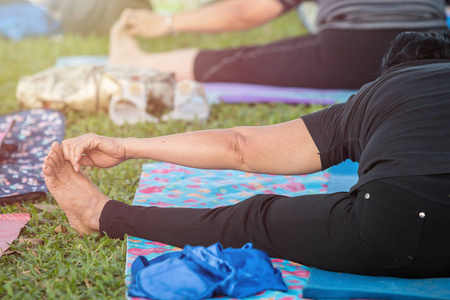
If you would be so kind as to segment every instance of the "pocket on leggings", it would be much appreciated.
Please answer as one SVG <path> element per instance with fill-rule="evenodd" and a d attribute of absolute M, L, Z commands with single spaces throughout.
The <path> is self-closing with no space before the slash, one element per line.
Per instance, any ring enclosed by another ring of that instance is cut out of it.
<path fill-rule="evenodd" d="M 420 242 L 424 220 L 423 215 L 418 212 L 408 212 L 398 209 L 387 204 L 372 194 L 364 193 L 360 193 L 361 197 L 360 201 L 363 201 L 359 224 L 360 237 L 361 237 L 363 246 L 371 258 L 376 262 L 379 267 L 390 269 L 397 269 L 407 266 L 413 262 L 417 254 Z"/>

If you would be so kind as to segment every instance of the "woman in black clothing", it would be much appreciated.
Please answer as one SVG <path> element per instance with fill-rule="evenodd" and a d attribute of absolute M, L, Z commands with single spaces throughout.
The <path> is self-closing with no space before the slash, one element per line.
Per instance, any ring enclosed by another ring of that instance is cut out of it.
<path fill-rule="evenodd" d="M 220 241 L 225 247 L 240 247 L 248 241 L 270 255 L 333 271 L 405 277 L 450 277 L 450 33 L 441 31 L 425 33 L 409 32 L 399 35 L 386 56 L 383 66 L 384 73 L 375 81 L 367 84 L 345 103 L 335 105 L 292 121 L 275 125 L 200 131 L 143 139 L 118 139 L 89 134 L 66 140 L 61 145 L 54 143 L 43 168 L 48 188 L 68 217 L 71 224 L 79 233 L 88 234 L 99 231 L 114 238 L 121 238 L 126 234 L 183 247 L 186 244 L 206 246 Z M 322 170 L 348 159 L 359 162 L 359 180 L 349 192 L 288 197 L 277 195 L 257 195 L 235 205 L 211 209 L 169 208 L 132 206 L 107 198 L 80 171 L 80 166 L 111 167 L 131 158 L 149 158 L 197 168 L 230 169 L 269 174 L 305 174 Z"/>
<path fill-rule="evenodd" d="M 359 89 L 363 84 L 375 80 L 383 56 L 396 36 L 405 31 L 424 31 L 447 28 L 445 10 L 445 3 L 450 0 L 370 0 L 318 0 L 317 34 L 288 38 L 262 45 L 243 46 L 229 49 L 208 50 L 200 49 L 180 49 L 166 52 L 146 53 L 140 50 L 135 39 L 136 36 L 150 38 L 168 34 L 172 32 L 223 32 L 249 29 L 265 23 L 296 7 L 305 0 L 229 0 L 217 2 L 195 10 L 164 16 L 145 10 L 127 10 L 113 28 L 110 35 L 110 63 L 153 68 L 174 72 L 178 79 L 193 79 L 203 82 L 234 82 L 283 86 L 333 89 Z"/>

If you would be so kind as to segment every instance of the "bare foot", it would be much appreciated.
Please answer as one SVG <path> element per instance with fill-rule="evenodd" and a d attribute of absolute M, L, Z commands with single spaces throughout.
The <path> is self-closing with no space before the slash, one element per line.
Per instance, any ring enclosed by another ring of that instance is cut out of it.
<path fill-rule="evenodd" d="M 139 36 L 145 38 L 154 38 L 164 36 L 171 33 L 171 25 L 173 28 L 173 19 L 171 20 L 172 24 L 168 25 L 167 23 L 170 19 L 167 18 L 167 16 L 162 15 L 148 9 L 133 9 L 129 8 L 124 10 L 120 17 L 125 23 L 128 31 L 130 35 L 135 36 Z"/>
<path fill-rule="evenodd" d="M 87 178 L 80 171 L 76 172 L 70 162 L 65 160 L 63 154 L 60 144 L 56 142 L 51 145 L 51 150 L 44 161 L 43 171 L 45 180 L 47 187 L 62 209 L 68 218 L 71 226 L 79 233 L 88 235 L 99 231 L 99 220 L 102 210 L 109 198 L 105 195 Z"/>
<path fill-rule="evenodd" d="M 131 66 L 154 69 L 167 72 L 173 72 L 177 80 L 190 79 L 194 79 L 194 73 L 193 69 L 195 60 L 198 54 L 199 50 L 194 48 L 182 49 L 156 53 L 147 53 L 141 50 L 137 41 L 131 34 L 127 28 L 125 19 L 121 18 L 112 26 L 110 33 L 110 42 L 109 65 L 116 65 Z"/>
<path fill-rule="evenodd" d="M 146 54 L 141 50 L 137 41 L 128 31 L 126 23 L 123 18 L 117 21 L 112 27 L 110 33 L 109 58 L 108 64 L 113 65 L 139 66 L 142 59 Z"/>

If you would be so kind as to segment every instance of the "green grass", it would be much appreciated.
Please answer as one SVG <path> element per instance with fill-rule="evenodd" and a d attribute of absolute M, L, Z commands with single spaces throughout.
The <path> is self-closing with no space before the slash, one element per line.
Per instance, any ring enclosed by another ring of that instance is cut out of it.
<path fill-rule="evenodd" d="M 60 209 L 49 211 L 42 211 L 36 208 L 33 203 L 26 203 L 22 206 L 30 211 L 31 219 L 21 232 L 20 237 L 27 239 L 41 239 L 44 244 L 33 246 L 15 241 L 9 248 L 17 253 L 0 257 L 0 299 L 119 299 L 125 297 L 126 289 L 124 278 L 126 242 L 118 240 L 113 240 L 95 235 L 81 238 L 69 227 L 67 219 Z M 92 114 L 68 112 L 66 116 L 66 138 L 92 132 L 109 136 L 125 137 L 129 136 L 146 137 L 210 128 L 223 128 L 241 125 L 259 125 L 272 124 L 294 119 L 301 115 L 317 110 L 319 106 L 296 106 L 280 104 L 236 105 L 219 104 L 212 107 L 212 112 L 208 121 L 204 123 L 197 122 L 191 123 L 176 121 L 160 124 L 142 124 L 118 127 L 113 124 L 105 113 Z M 106 55 L 108 51 L 108 37 L 67 35 L 63 38 L 36 38 L 15 42 L 0 39 L 0 90 L 0 114 L 13 112 L 18 110 L 15 94 L 17 82 L 23 76 L 32 74 L 52 66 L 58 57 L 73 55 Z M 285 37 L 303 34 L 304 30 L 294 12 L 256 30 L 226 34 L 208 35 L 193 34 L 172 36 L 141 43 L 147 51 L 160 51 L 186 47 L 214 48 L 233 47 L 257 43 L 262 44 Z M 116 168 L 102 170 L 93 168 L 85 168 L 84 171 L 105 194 L 112 198 L 131 203 L 138 183 L 143 161 L 127 161 Z M 20 212 L 17 206 L 0 207 L 0 213 L 16 213 Z M 50 194 L 38 203 L 57 205 Z M 69 229 L 68 233 L 55 233 L 55 228 L 61 224 Z"/>

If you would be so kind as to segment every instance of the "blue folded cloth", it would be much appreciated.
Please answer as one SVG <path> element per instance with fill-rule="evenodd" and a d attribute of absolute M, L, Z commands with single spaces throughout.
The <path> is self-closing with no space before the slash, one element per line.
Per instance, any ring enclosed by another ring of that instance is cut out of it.
<path fill-rule="evenodd" d="M 62 32 L 61 23 L 55 20 L 42 8 L 26 2 L 19 2 L 17 3 L 9 3 L 0 5 L 0 36 L 3 37 L 18 41 L 26 37 L 56 34 Z"/>
<path fill-rule="evenodd" d="M 187 244 L 182 251 L 164 254 L 154 259 L 149 261 L 143 256 L 138 256 L 131 266 L 132 277 L 128 292 L 128 296 L 156 299 L 199 299 L 210 298 L 214 295 L 225 295 L 240 298 L 250 296 L 267 289 L 288 291 L 281 275 L 281 272 L 273 267 L 269 257 L 265 252 L 253 248 L 252 244 L 248 243 L 239 249 L 231 248 L 224 249 L 219 242 L 206 248 L 201 246 L 194 247 Z"/>
<path fill-rule="evenodd" d="M 402 299 L 406 300 L 437 299 L 443 300 L 450 299 L 450 278 L 409 279 L 390 277 L 367 276 L 344 273 L 331 272 L 318 269 L 312 269 L 308 282 L 303 291 L 303 297 L 309 299 Z"/>

